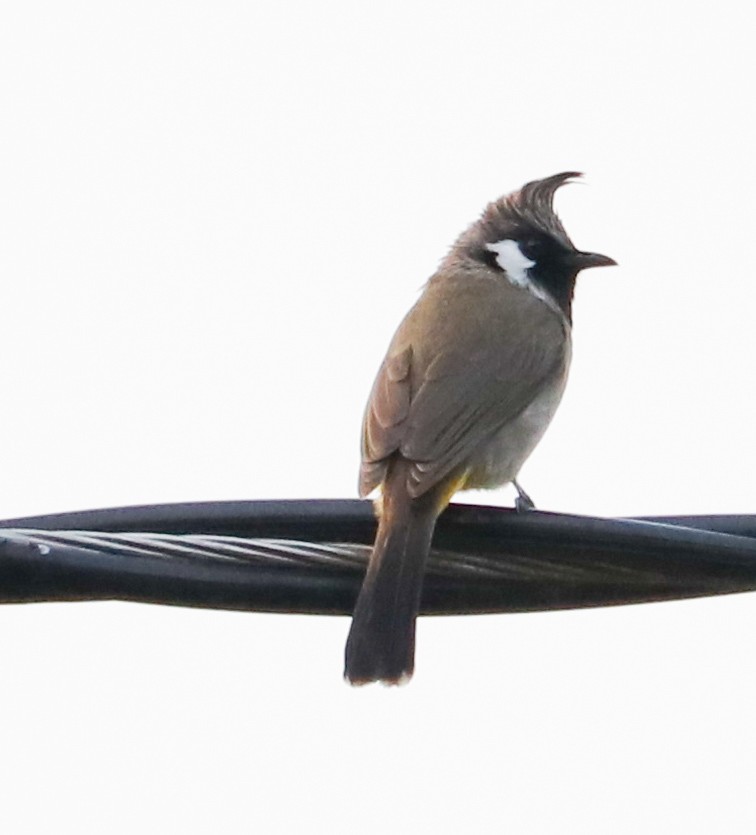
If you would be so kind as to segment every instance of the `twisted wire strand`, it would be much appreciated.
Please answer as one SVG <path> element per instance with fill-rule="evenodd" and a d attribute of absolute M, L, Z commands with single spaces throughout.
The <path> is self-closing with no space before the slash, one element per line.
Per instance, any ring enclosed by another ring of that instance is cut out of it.
<path fill-rule="evenodd" d="M 118 508 L 0 522 L 0 602 L 116 599 L 168 604 L 261 611 L 350 614 L 367 562 L 376 525 L 368 502 L 304 501 L 300 502 L 239 502 Z M 537 512 L 518 515 L 501 508 L 453 506 L 440 519 L 428 565 L 422 609 L 427 615 L 542 610 L 630 603 L 756 590 L 756 517 L 666 517 L 638 520 L 579 517 Z"/>
<path fill-rule="evenodd" d="M 166 559 L 187 558 L 194 560 L 226 561 L 267 567 L 290 566 L 312 571 L 331 568 L 365 571 L 372 546 L 349 543 L 315 543 L 296 540 L 150 533 L 107 533 L 95 531 L 50 531 L 30 529 L 5 529 L 1 536 L 10 539 L 16 537 L 44 547 L 64 545 L 111 555 L 140 555 Z M 633 573 L 629 568 L 595 561 L 591 567 L 574 560 L 561 563 L 509 553 L 506 559 L 434 550 L 429 559 L 427 573 L 450 577 L 471 576 L 475 578 L 552 578 L 556 581 L 567 576 L 587 582 L 603 582 L 612 574 L 618 581 Z"/>

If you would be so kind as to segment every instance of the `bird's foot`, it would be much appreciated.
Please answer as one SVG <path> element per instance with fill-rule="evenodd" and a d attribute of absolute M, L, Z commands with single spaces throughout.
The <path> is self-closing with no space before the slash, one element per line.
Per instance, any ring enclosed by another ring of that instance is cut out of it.
<path fill-rule="evenodd" d="M 514 480 L 513 484 L 518 494 L 515 500 L 515 509 L 517 513 L 531 511 L 535 509 L 535 505 L 533 501 L 527 493 L 522 488 L 516 480 Z"/>

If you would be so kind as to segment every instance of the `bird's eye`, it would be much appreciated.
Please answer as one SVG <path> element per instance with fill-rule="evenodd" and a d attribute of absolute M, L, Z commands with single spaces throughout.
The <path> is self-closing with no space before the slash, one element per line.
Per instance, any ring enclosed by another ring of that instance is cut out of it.
<path fill-rule="evenodd" d="M 523 255 L 533 261 L 538 261 L 540 256 L 544 250 L 544 243 L 541 238 L 533 237 L 528 237 L 519 242 L 519 248 Z"/>

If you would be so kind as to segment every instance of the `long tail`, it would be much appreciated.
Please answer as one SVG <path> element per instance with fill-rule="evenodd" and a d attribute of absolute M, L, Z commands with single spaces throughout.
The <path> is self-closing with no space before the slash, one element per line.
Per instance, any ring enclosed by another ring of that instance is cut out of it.
<path fill-rule="evenodd" d="M 396 466 L 384 486 L 382 507 L 377 535 L 365 578 L 355 608 L 346 647 L 345 677 L 353 686 L 378 681 L 390 684 L 404 683 L 411 677 L 414 668 L 415 622 L 419 609 L 424 571 L 435 523 L 441 509 L 436 497 L 428 495 L 413 499 L 407 493 L 405 467 Z"/>

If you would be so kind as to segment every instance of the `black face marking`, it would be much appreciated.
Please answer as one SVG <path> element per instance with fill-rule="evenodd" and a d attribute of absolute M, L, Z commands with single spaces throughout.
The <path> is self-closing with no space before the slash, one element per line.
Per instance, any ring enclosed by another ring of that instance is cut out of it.
<path fill-rule="evenodd" d="M 569 261 L 570 251 L 562 243 L 547 235 L 538 234 L 525 236 L 517 241 L 524 255 L 536 263 L 528 271 L 528 277 L 551 295 L 570 320 L 571 314 L 571 303 L 574 292 L 577 270 Z"/>
<path fill-rule="evenodd" d="M 548 239 L 544 236 L 536 236 L 532 235 L 524 238 L 517 241 L 521 252 L 527 258 L 538 263 L 548 258 L 550 248 Z"/>
<path fill-rule="evenodd" d="M 517 229 L 506 238 L 515 241 L 524 257 L 536 263 L 526 271 L 528 279 L 548 293 L 561 308 L 568 320 L 571 318 L 571 303 L 574 292 L 577 270 L 569 261 L 569 255 L 572 251 L 546 233 Z M 503 271 L 497 259 L 497 253 L 488 249 L 484 246 L 473 249 L 471 253 L 474 259 L 499 272 Z M 498 243 L 500 239 L 486 243 Z"/>

